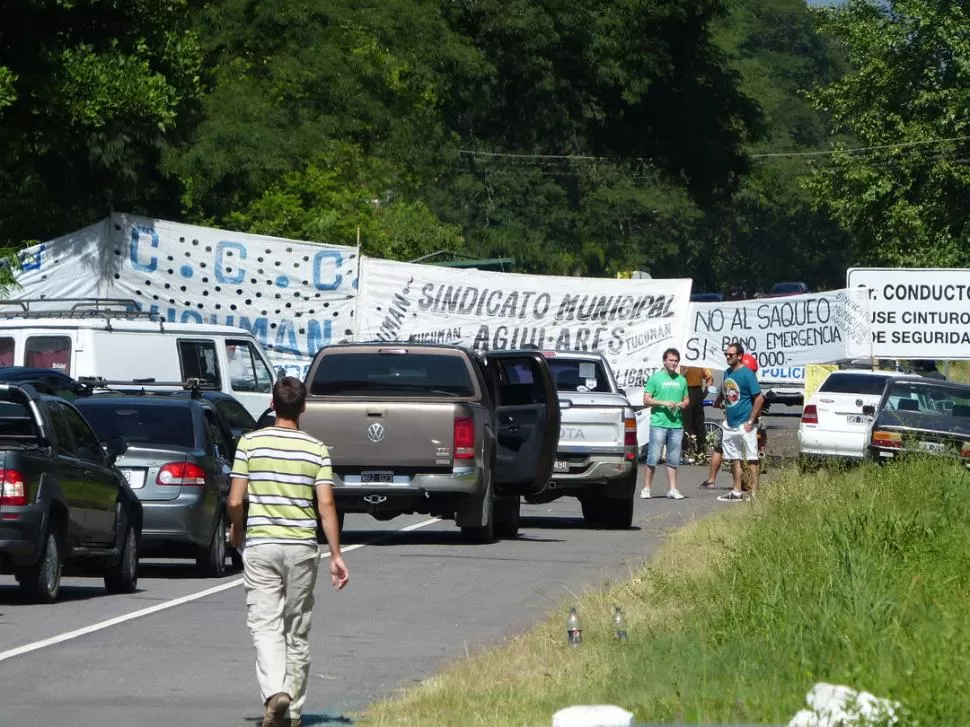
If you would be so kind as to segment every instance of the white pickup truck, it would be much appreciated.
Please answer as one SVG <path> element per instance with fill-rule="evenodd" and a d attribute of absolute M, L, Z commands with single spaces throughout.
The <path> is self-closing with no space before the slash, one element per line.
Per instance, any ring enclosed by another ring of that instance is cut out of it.
<path fill-rule="evenodd" d="M 622 529 L 631 527 L 637 482 L 637 420 L 627 396 L 619 389 L 608 363 L 601 354 L 590 352 L 544 352 L 558 390 L 561 415 L 559 443 L 550 482 L 545 491 L 525 498 L 530 503 L 549 502 L 565 496 L 578 497 L 585 521 L 589 526 Z"/>

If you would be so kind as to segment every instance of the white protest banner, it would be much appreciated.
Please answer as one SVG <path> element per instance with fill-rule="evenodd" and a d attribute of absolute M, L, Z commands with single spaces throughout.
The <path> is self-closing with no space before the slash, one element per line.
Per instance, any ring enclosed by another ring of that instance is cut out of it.
<path fill-rule="evenodd" d="M 717 303 L 695 303 L 691 305 L 691 334 L 685 347 L 684 364 L 723 369 L 725 365 L 723 351 L 730 342 L 737 342 L 757 357 L 760 368 L 774 369 L 795 367 L 813 363 L 824 363 L 869 356 L 869 326 L 865 292 L 857 290 L 832 291 L 776 298 Z"/>
<path fill-rule="evenodd" d="M 691 281 L 687 279 L 659 280 L 624 280 L 547 276 L 465 270 L 396 262 L 365 257 L 362 262 L 358 316 L 358 340 L 456 342 L 479 350 L 514 349 L 531 344 L 545 350 L 592 350 L 605 354 L 621 388 L 637 388 L 661 363 L 661 354 L 666 347 L 681 347 L 685 338 Z"/>
<path fill-rule="evenodd" d="M 970 269 L 892 268 L 852 268 L 847 271 L 847 288 L 865 290 L 868 294 L 872 333 L 872 356 L 878 358 L 921 359 L 970 359 Z"/>
<path fill-rule="evenodd" d="M 304 242 L 195 226 L 116 213 L 107 221 L 25 251 L 19 297 L 108 297 L 133 299 L 144 310 L 153 311 L 168 321 L 226 324 L 249 329 L 265 348 L 274 365 L 301 379 L 316 350 L 334 341 L 353 339 L 359 259 L 357 248 Z"/>
<path fill-rule="evenodd" d="M 100 222 L 77 231 L 28 248 L 19 253 L 21 268 L 15 275 L 17 285 L 8 292 L 8 297 L 22 299 L 55 298 L 84 298 L 105 297 L 111 276 L 102 275 L 102 268 L 114 261 L 105 259 L 105 252 L 109 247 L 109 220 L 106 218 Z"/>

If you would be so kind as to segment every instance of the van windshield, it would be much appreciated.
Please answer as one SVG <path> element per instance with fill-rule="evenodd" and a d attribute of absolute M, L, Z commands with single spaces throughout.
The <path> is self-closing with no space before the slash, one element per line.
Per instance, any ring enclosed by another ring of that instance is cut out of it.
<path fill-rule="evenodd" d="M 310 393 L 316 395 L 334 395 L 391 393 L 406 396 L 419 396 L 423 394 L 438 394 L 452 396 L 472 396 L 474 392 L 469 369 L 462 356 L 413 353 L 337 353 L 324 356 L 317 367 L 310 388 Z"/>

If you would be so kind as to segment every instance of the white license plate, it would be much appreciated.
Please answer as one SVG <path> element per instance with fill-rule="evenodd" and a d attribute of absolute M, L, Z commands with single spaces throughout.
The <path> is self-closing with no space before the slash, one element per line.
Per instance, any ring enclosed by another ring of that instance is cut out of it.
<path fill-rule="evenodd" d="M 861 424 L 865 424 L 869 423 L 870 419 L 867 415 L 848 415 L 847 418 L 848 423 Z"/>
<path fill-rule="evenodd" d="M 944 445 L 941 443 L 926 441 L 920 441 L 918 445 L 921 450 L 929 452 L 940 452 L 944 451 Z"/>
<path fill-rule="evenodd" d="M 361 483 L 369 483 L 392 484 L 394 475 L 392 470 L 376 470 L 374 471 L 361 471 Z"/>
<path fill-rule="evenodd" d="M 555 460 L 554 465 L 553 472 L 559 472 L 563 473 L 569 471 L 569 463 L 564 460 Z"/>
<path fill-rule="evenodd" d="M 139 489 L 145 487 L 146 473 L 144 470 L 120 469 L 132 489 Z"/>

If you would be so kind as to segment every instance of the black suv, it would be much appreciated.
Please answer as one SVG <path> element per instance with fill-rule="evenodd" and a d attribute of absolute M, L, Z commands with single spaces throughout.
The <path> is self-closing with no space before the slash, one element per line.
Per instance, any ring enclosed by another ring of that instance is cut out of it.
<path fill-rule="evenodd" d="M 23 594 L 31 601 L 52 602 L 58 598 L 62 568 L 83 574 L 103 576 L 108 592 L 133 592 L 137 585 L 137 562 L 142 520 L 142 508 L 113 462 L 128 448 L 124 439 L 113 438 L 104 449 L 92 428 L 75 407 L 62 398 L 39 393 L 31 384 L 0 383 L 0 568 L 0 574 L 15 574 Z"/>

